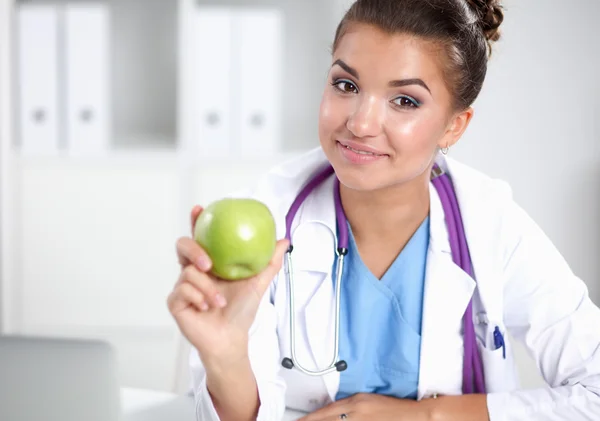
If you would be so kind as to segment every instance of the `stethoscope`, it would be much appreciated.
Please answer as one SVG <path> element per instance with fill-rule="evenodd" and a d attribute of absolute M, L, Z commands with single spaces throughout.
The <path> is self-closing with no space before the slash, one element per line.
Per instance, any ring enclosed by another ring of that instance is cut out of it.
<path fill-rule="evenodd" d="M 290 314 L 290 336 L 291 358 L 284 357 L 281 364 L 287 369 L 295 368 L 306 375 L 315 376 L 320 376 L 335 372 L 340 372 L 347 369 L 347 363 L 343 360 L 339 360 L 339 334 L 341 283 L 344 263 L 344 259 L 348 252 L 348 232 L 347 221 L 340 199 L 339 181 L 336 176 L 334 183 L 334 202 L 338 233 L 337 261 L 335 277 L 335 334 L 333 355 L 330 364 L 324 369 L 315 371 L 307 369 L 299 363 L 296 352 L 294 281 L 292 258 L 293 245 L 291 239 L 291 229 L 293 221 L 300 207 L 313 190 L 334 173 L 334 169 L 329 164 L 305 185 L 293 202 L 286 216 L 286 237 L 290 245 L 286 253 L 286 265 L 285 269 L 288 285 L 288 295 Z M 439 166 L 435 165 L 432 169 L 431 180 L 440 198 L 444 212 L 449 234 L 449 239 L 453 261 L 474 279 L 474 275 L 461 216 L 456 195 L 449 177 Z M 485 386 L 482 360 L 476 343 L 471 298 L 463 318 L 464 326 L 463 393 L 485 393 Z"/>

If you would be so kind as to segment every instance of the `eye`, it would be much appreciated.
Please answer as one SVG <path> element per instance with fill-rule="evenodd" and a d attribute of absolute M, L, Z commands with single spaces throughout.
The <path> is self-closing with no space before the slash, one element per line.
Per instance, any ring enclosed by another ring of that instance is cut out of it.
<path fill-rule="evenodd" d="M 351 82 L 347 80 L 335 80 L 332 84 L 335 88 L 344 93 L 357 93 L 358 91 L 357 87 Z"/>
<path fill-rule="evenodd" d="M 402 96 L 393 100 L 394 104 L 395 104 L 403 108 L 418 108 L 421 104 L 416 100 L 410 97 L 406 96 Z"/>

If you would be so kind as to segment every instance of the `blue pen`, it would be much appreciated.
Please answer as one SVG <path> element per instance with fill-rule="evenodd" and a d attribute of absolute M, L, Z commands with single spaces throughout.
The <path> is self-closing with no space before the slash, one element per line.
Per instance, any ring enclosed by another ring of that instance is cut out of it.
<path fill-rule="evenodd" d="M 503 349 L 503 359 L 506 359 L 506 349 L 504 339 L 502 334 L 498 326 L 496 326 L 494 332 L 494 341 L 495 349 L 499 349 L 501 346 Z"/>

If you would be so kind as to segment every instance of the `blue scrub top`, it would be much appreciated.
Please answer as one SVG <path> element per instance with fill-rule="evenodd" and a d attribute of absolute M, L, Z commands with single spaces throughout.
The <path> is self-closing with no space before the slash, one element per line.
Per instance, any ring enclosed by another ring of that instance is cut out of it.
<path fill-rule="evenodd" d="M 350 226 L 349 231 L 349 249 L 344 264 L 341 289 L 340 358 L 348 362 L 348 368 L 340 374 L 340 384 L 336 399 L 342 399 L 358 393 L 374 393 L 403 398 L 416 399 L 419 373 L 423 293 L 429 236 L 429 217 L 427 217 L 380 281 L 370 272 L 361 259 Z M 332 281 L 335 282 L 335 263 Z"/>

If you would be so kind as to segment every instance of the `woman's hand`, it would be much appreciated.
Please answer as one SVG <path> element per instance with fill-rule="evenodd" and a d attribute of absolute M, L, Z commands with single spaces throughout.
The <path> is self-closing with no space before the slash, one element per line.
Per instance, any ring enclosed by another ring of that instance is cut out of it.
<path fill-rule="evenodd" d="M 263 295 L 281 267 L 284 254 L 288 246 L 287 240 L 279 241 L 271 261 L 263 272 L 250 279 L 238 281 L 223 281 L 208 273 L 212 264 L 207 254 L 192 238 L 184 237 L 177 240 L 177 255 L 182 268 L 179 278 L 167 300 L 169 310 L 176 321 L 181 332 L 198 351 L 205 365 L 211 361 L 220 361 L 234 363 L 247 357 L 248 343 L 248 332 L 254 320 Z M 196 206 L 191 213 L 192 232 L 197 218 L 202 213 L 202 208 Z"/>
<path fill-rule="evenodd" d="M 344 419 L 348 421 L 428 421 L 429 417 L 425 407 L 419 402 L 413 400 L 401 399 L 375 394 L 357 394 L 348 398 L 337 401 L 300 419 L 299 421 L 338 421 Z"/>

